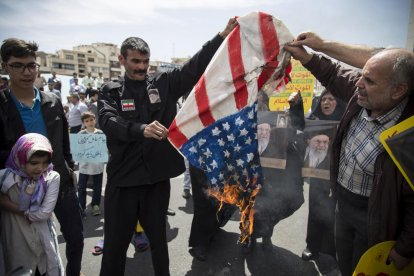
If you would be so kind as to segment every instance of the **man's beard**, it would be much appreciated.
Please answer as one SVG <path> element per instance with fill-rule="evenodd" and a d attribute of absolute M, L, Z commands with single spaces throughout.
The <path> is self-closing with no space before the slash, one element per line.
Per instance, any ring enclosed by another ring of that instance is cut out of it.
<path fill-rule="evenodd" d="M 258 150 L 259 154 L 260 154 L 267 148 L 269 141 L 270 140 L 266 139 L 261 138 L 263 139 L 258 139 Z"/>
<path fill-rule="evenodd" d="M 319 164 L 323 162 L 326 157 L 328 150 L 329 149 L 321 150 L 316 150 L 309 147 L 308 146 L 308 151 L 309 167 L 314 168 L 318 166 Z"/>

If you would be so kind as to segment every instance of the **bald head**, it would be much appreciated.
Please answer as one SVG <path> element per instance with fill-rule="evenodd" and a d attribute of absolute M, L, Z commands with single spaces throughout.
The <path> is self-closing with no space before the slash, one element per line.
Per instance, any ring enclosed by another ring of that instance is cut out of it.
<path fill-rule="evenodd" d="M 362 71 L 362 76 L 356 84 L 357 88 L 357 103 L 371 112 L 371 116 L 375 117 L 384 114 L 396 106 L 410 94 L 414 88 L 413 82 L 414 70 L 414 54 L 404 49 L 386 49 L 372 56 L 366 63 Z"/>
<path fill-rule="evenodd" d="M 380 63 L 384 68 L 390 72 L 390 76 L 389 80 L 391 86 L 395 87 L 402 84 L 407 84 L 407 91 L 410 93 L 414 88 L 414 53 L 409 51 L 405 49 L 397 48 L 392 48 L 390 49 L 385 49 L 372 57 L 369 61 L 372 59 Z"/>

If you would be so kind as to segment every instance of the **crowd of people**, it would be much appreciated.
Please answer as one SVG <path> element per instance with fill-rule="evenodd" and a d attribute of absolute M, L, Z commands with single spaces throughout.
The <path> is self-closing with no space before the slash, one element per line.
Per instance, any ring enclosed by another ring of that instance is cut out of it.
<path fill-rule="evenodd" d="M 177 113 L 177 101 L 195 85 L 225 38 L 238 24 L 233 17 L 221 32 L 205 43 L 200 50 L 181 68 L 152 76 L 148 75 L 150 48 L 142 38 L 130 37 L 122 42 L 119 62 L 125 69 L 125 75 L 117 80 L 104 83 L 103 78 L 93 79 L 89 73 L 80 84 L 76 74 L 72 78 L 68 103 L 62 105 L 61 84 L 55 73 L 47 82 L 41 75 L 36 61 L 37 43 L 16 39 L 6 39 L 1 46 L 2 66 L 9 76 L 8 84 L 3 81 L 0 93 L 0 193 L 1 221 L 0 238 L 5 270 L 10 271 L 20 266 L 30 268 L 35 275 L 81 275 L 82 254 L 84 249 L 83 223 L 86 207 L 86 184 L 90 175 L 93 179 L 92 214 L 99 217 L 104 164 L 79 163 L 79 186 L 74 187 L 75 165 L 70 150 L 69 133 L 106 135 L 109 158 L 106 168 L 107 176 L 104 205 L 104 236 L 93 252 L 102 255 L 100 275 L 124 275 L 127 249 L 132 238 L 142 251 L 150 247 L 155 275 L 170 275 L 166 225 L 170 195 L 170 179 L 186 172 L 182 197 L 194 200 L 194 213 L 189 240 L 190 254 L 201 262 L 207 259 L 209 245 L 218 229 L 226 224 L 235 210 L 233 205 L 220 206 L 205 194 L 209 184 L 203 172 L 189 164 L 185 165 L 183 158 L 167 140 L 169 126 Z M 244 249 L 246 254 L 254 250 L 257 238 L 261 238 L 264 251 L 273 250 L 271 239 L 276 224 L 294 213 L 304 202 L 303 183 L 309 183 L 309 209 L 306 246 L 302 254 L 303 261 L 316 260 L 323 254 L 330 256 L 329 266 L 324 273 L 335 269 L 343 276 L 351 275 L 363 253 L 374 244 L 387 240 L 397 241 L 387 257 L 399 270 L 408 265 L 414 256 L 414 193 L 380 143 L 379 133 L 413 115 L 414 54 L 404 49 L 381 49 L 351 45 L 324 40 L 314 33 L 305 32 L 283 48 L 304 65 L 326 88 L 306 120 L 300 93 L 291 94 L 289 112 L 274 119 L 270 114 L 267 95 L 260 94 L 258 122 L 258 142 L 265 182 L 257 198 L 254 228 L 251 241 Z M 66 243 L 66 269 L 62 265 L 52 217 L 53 211 L 58 220 Z M 330 120 L 340 122 L 335 135 L 309 125 L 312 120 Z M 362 71 L 342 67 L 326 56 L 362 69 Z M 310 53 L 304 46 L 316 51 Z"/>

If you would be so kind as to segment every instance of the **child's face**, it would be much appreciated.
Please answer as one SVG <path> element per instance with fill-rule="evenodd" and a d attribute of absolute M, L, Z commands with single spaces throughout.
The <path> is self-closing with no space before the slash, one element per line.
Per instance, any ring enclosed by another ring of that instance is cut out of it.
<path fill-rule="evenodd" d="M 43 156 L 39 157 L 37 156 L 33 156 L 23 167 L 24 170 L 29 177 L 36 179 L 38 179 L 44 171 L 46 171 L 49 164 L 49 157 L 47 156 Z"/>
<path fill-rule="evenodd" d="M 94 128 L 95 126 L 95 119 L 91 117 L 84 119 L 83 122 L 86 128 Z"/>

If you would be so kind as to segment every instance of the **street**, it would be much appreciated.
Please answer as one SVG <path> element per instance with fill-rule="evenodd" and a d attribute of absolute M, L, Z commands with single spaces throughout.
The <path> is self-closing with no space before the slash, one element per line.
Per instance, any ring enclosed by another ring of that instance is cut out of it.
<path fill-rule="evenodd" d="M 279 223 L 274 229 L 272 240 L 274 246 L 272 252 L 262 251 L 260 238 L 254 251 L 246 255 L 242 253 L 241 248 L 237 243 L 239 235 L 239 214 L 234 214 L 232 218 L 219 232 L 209 248 L 207 259 L 204 263 L 192 258 L 188 251 L 188 242 L 193 212 L 192 197 L 187 200 L 181 197 L 182 189 L 183 175 L 172 179 L 170 206 L 176 212 L 176 216 L 168 216 L 167 231 L 170 261 L 170 272 L 172 276 L 180 276 L 185 275 L 189 276 L 212 275 L 216 276 L 235 275 L 261 275 L 304 275 L 308 276 L 319 275 L 313 262 L 304 262 L 300 257 L 302 251 L 306 245 L 305 241 L 308 209 L 308 185 L 304 184 L 305 203 L 290 217 Z M 82 271 L 85 276 L 94 276 L 99 275 L 101 259 L 102 255 L 96 257 L 91 253 L 94 246 L 103 236 L 103 216 L 92 216 L 90 206 L 88 206 L 84 223 L 85 244 L 82 265 Z M 153 276 L 153 271 L 150 250 L 142 253 L 135 252 L 134 246 L 130 245 L 127 256 L 125 276 L 134 275 Z M 59 231 L 58 220 L 54 220 L 59 234 L 58 238 L 62 260 L 65 265 L 65 242 Z M 92 190 L 88 189 L 87 205 L 91 202 Z M 103 211 L 104 196 L 102 198 L 101 206 Z M 107 180 L 104 176 L 104 186 Z"/>

